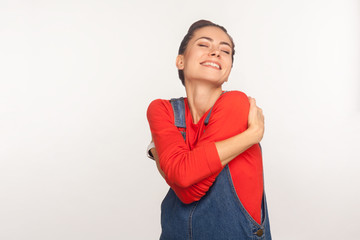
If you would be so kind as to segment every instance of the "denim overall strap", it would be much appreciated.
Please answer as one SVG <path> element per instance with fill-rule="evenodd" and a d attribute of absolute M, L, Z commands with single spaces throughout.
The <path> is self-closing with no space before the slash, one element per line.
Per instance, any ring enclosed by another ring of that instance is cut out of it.
<path fill-rule="evenodd" d="M 171 104 L 173 109 L 174 115 L 174 125 L 179 128 L 183 128 L 184 129 L 179 131 L 182 135 L 185 141 L 186 141 L 186 126 L 185 111 L 185 107 L 184 98 L 182 97 L 178 98 L 172 98 L 170 101 Z M 207 125 L 209 121 L 212 109 L 212 107 L 206 117 L 204 124 Z"/>
<path fill-rule="evenodd" d="M 173 109 L 174 115 L 174 123 L 176 127 L 181 128 L 183 129 L 181 130 L 179 130 L 183 137 L 186 142 L 186 126 L 185 111 L 185 107 L 184 98 L 182 97 L 180 98 L 172 98 L 170 101 L 171 104 Z"/>
<path fill-rule="evenodd" d="M 204 124 L 207 125 L 208 125 L 210 117 L 213 107 L 212 106 L 208 114 L 205 119 Z"/>
<path fill-rule="evenodd" d="M 175 126 L 177 126 L 179 128 L 186 128 L 185 113 L 185 107 L 184 98 L 182 97 L 180 98 L 172 98 L 170 101 L 171 104 L 174 112 Z"/>

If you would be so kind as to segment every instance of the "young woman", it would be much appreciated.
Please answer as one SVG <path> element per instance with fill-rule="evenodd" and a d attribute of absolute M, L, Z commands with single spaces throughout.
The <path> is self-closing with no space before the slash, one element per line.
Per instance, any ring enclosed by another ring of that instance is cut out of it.
<path fill-rule="evenodd" d="M 160 239 L 192 239 L 196 240 L 207 239 L 271 239 L 268 215 L 263 185 L 263 173 L 261 149 L 259 144 L 264 134 L 264 119 L 261 108 L 257 107 L 254 99 L 239 91 L 224 92 L 221 85 L 227 81 L 233 64 L 234 48 L 233 40 L 223 27 L 206 20 L 200 20 L 191 25 L 179 48 L 179 54 L 176 59 L 176 65 L 179 71 L 179 76 L 186 90 L 187 98 L 167 100 L 154 100 L 148 107 L 147 115 L 154 144 L 149 148 L 157 163 L 159 171 L 171 188 L 162 203 L 161 212 L 162 233 Z"/>

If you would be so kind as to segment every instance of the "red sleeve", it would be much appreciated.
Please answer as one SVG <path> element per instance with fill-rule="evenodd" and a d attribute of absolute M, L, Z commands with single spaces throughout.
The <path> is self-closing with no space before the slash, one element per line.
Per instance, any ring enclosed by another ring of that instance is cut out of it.
<path fill-rule="evenodd" d="M 181 188 L 176 185 L 168 183 L 169 185 L 174 191 L 178 197 L 183 203 L 188 204 L 189 204 L 195 201 L 199 201 L 207 192 L 212 185 L 220 171 L 219 172 L 187 188 Z"/>
<path fill-rule="evenodd" d="M 148 108 L 147 115 L 152 135 L 160 160 L 160 166 L 166 176 L 166 181 L 171 185 L 175 184 L 177 186 L 181 188 L 186 188 L 220 171 L 222 167 L 216 148 L 215 143 L 207 141 L 190 150 L 184 141 L 182 136 L 174 124 L 174 120 L 173 111 L 168 100 L 158 100 L 153 101 Z"/>

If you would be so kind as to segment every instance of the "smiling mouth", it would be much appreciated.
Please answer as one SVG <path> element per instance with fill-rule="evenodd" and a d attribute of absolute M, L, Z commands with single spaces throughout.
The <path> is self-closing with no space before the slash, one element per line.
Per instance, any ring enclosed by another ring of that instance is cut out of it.
<path fill-rule="evenodd" d="M 202 62 L 201 65 L 206 66 L 210 66 L 218 69 L 221 70 L 221 68 L 220 64 L 214 62 L 210 62 L 206 61 L 204 62 Z"/>

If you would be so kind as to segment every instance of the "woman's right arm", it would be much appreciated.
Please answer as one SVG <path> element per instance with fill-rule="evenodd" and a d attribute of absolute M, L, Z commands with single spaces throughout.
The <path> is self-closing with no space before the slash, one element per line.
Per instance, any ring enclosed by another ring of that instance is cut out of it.
<path fill-rule="evenodd" d="M 261 140 L 264 128 L 262 111 L 257 107 L 254 99 L 246 99 L 247 103 L 247 107 L 242 95 L 242 112 L 236 113 L 237 108 L 229 109 L 236 112 L 230 116 L 225 111 L 225 117 L 219 117 L 225 121 L 215 121 L 209 129 L 208 137 L 194 148 L 190 150 L 186 145 L 181 135 L 178 131 L 177 127 L 174 126 L 171 105 L 167 104 L 163 105 L 166 101 L 157 100 L 150 104 L 148 111 L 148 117 L 157 152 L 159 154 L 160 170 L 162 170 L 169 185 L 173 184 L 181 188 L 186 188 L 220 172 L 223 166 L 250 147 Z M 220 131 L 234 137 L 224 137 L 224 134 L 217 138 L 210 129 L 222 129 L 225 123 L 234 124 L 230 121 L 241 121 L 237 118 L 244 118 L 246 113 L 246 125 L 243 131 L 235 127 L 229 127 L 230 131 Z M 221 111 L 216 115 L 221 116 Z M 240 133 L 235 135 L 235 132 Z"/>
<path fill-rule="evenodd" d="M 256 102 L 254 98 L 249 97 L 250 107 L 248 119 L 248 129 L 241 133 L 222 141 L 215 142 L 216 148 L 223 167 L 240 154 L 245 151 L 254 144 L 260 142 L 263 136 L 264 132 L 264 117 L 261 108 L 257 107 Z M 160 174 L 165 178 L 165 175 L 160 166 L 159 159 L 156 149 L 155 147 L 150 150 L 156 162 L 157 167 Z"/>

